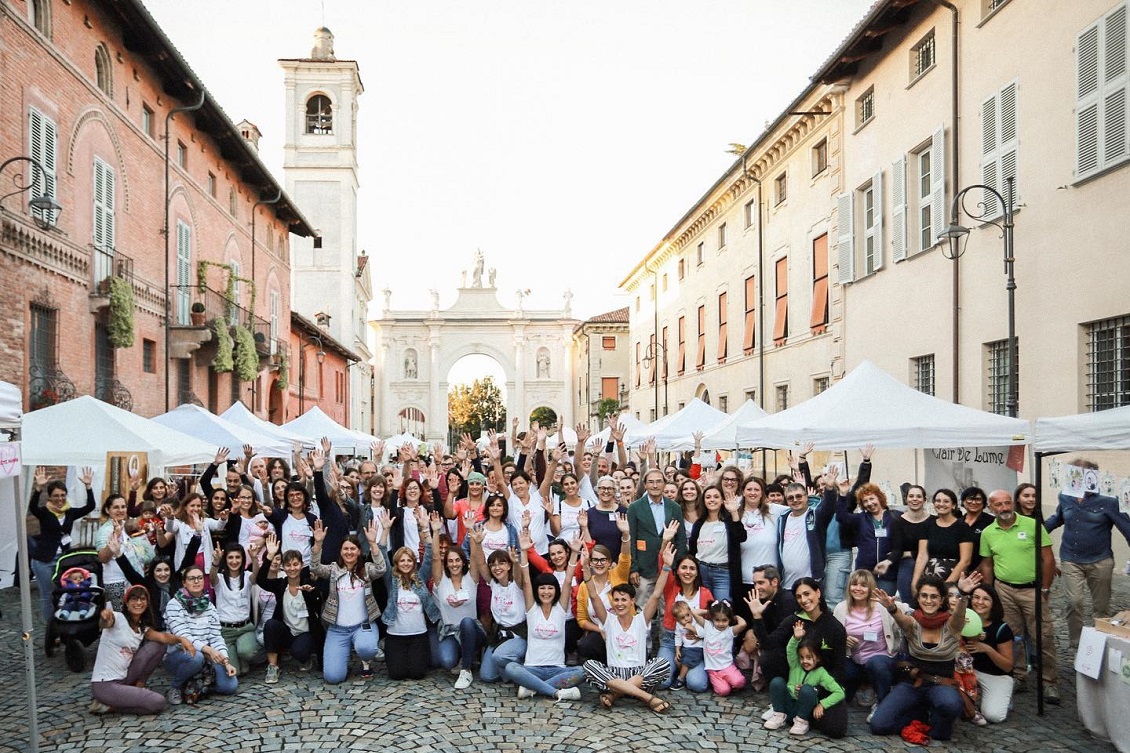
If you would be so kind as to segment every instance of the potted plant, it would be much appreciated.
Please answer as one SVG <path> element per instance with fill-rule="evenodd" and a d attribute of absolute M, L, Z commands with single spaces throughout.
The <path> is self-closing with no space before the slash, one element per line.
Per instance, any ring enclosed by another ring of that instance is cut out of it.
<path fill-rule="evenodd" d="M 199 302 L 194 302 L 191 307 L 190 312 L 191 325 L 195 327 L 205 326 L 205 307 L 203 303 Z"/>

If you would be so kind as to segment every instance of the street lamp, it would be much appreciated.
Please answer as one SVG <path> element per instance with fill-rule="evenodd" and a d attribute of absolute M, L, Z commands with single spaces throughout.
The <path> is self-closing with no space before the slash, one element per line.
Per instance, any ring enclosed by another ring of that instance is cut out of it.
<path fill-rule="evenodd" d="M 316 335 L 310 335 L 302 340 L 299 354 L 300 358 L 299 369 L 299 414 L 304 415 L 305 378 L 306 366 L 304 351 L 307 347 L 315 344 L 311 341 L 316 341 L 318 349 L 316 355 L 319 364 L 324 363 L 326 354 L 324 348 L 321 338 Z"/>
<path fill-rule="evenodd" d="M 974 185 L 964 188 L 955 195 L 952 206 L 950 225 L 938 236 L 948 240 L 949 253 L 943 245 L 943 255 L 954 260 L 962 256 L 967 246 L 970 229 L 958 224 L 959 210 L 972 220 L 995 226 L 1001 231 L 1004 251 L 1004 269 L 1007 279 L 1006 287 L 1008 294 L 1008 393 L 1006 405 L 1007 413 L 1010 417 L 1018 417 L 1018 353 L 1015 326 L 1015 295 L 1016 285 L 1014 271 L 1014 177 L 1007 177 L 1006 195 L 987 185 Z M 974 190 L 982 190 L 982 199 L 976 203 L 975 211 L 971 211 L 966 202 L 967 195 Z M 1004 214 L 999 221 L 987 219 L 994 214 L 995 205 L 992 198 L 999 202 Z"/>
<path fill-rule="evenodd" d="M 37 160 L 28 156 L 18 156 L 7 159 L 0 166 L 0 174 L 11 164 L 19 162 L 27 162 L 32 168 L 31 173 L 26 182 L 22 173 L 15 173 L 12 177 L 12 182 L 17 189 L 0 197 L 0 208 L 3 204 L 3 201 L 11 196 L 28 192 L 33 188 L 38 177 L 43 177 L 45 190 L 47 172 Z M 32 212 L 34 220 L 41 229 L 48 231 L 54 228 L 56 224 L 57 214 L 64 208 L 52 196 L 44 194 L 39 196 L 32 197 L 27 204 Z"/>

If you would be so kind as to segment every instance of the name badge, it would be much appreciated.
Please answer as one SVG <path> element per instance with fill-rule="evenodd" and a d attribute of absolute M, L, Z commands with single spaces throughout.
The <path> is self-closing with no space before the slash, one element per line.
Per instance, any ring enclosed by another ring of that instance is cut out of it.
<path fill-rule="evenodd" d="M 303 602 L 303 606 L 302 606 L 296 610 L 296 616 L 299 618 L 308 618 L 308 609 Z"/>
<path fill-rule="evenodd" d="M 637 550 L 642 551 L 647 551 L 647 542 L 641 539 L 636 541 L 636 546 Z"/>
<path fill-rule="evenodd" d="M 1024 531 L 1018 531 L 1017 536 L 1018 540 L 1026 540 L 1027 538 L 1027 533 Z"/>
<path fill-rule="evenodd" d="M 878 641 L 879 637 L 878 633 L 875 631 L 864 631 L 863 636 L 863 640 L 867 642 L 873 642 Z"/>
<path fill-rule="evenodd" d="M 887 533 L 887 529 L 884 527 L 875 530 L 875 534 L 876 538 L 886 538 L 888 534 Z"/>

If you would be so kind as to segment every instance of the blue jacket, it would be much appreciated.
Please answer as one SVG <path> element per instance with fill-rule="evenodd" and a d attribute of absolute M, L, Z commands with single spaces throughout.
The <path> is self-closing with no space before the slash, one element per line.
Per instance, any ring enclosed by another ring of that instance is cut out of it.
<path fill-rule="evenodd" d="M 855 562 L 855 569 L 863 569 L 872 570 L 878 562 L 891 558 L 891 536 L 896 519 L 902 515 L 896 511 L 884 510 L 882 518 L 882 529 L 885 535 L 879 538 L 872 516 L 865 511 L 849 512 L 848 497 L 840 496 L 837 503 L 836 518 L 839 523 L 842 538 L 846 540 L 849 534 L 858 546 Z"/>
<path fill-rule="evenodd" d="M 1113 557 L 1111 545 L 1111 529 L 1116 528 L 1130 543 L 1130 517 L 1119 511 L 1118 501 L 1111 497 L 1088 493 L 1082 500 L 1060 493 L 1056 511 L 1045 520 L 1045 528 L 1049 533 L 1062 525 L 1065 529 L 1061 540 L 1060 553 L 1062 561 L 1089 564 Z"/>
<path fill-rule="evenodd" d="M 828 527 L 835 514 L 837 493 L 834 487 L 826 490 L 824 499 L 809 497 L 809 506 L 805 513 L 806 528 L 812 577 L 818 581 L 823 581 L 825 568 L 825 543 Z M 790 513 L 777 518 L 779 562 L 783 552 L 785 531 L 788 518 L 793 517 Z M 786 574 L 782 573 L 783 581 Z"/>

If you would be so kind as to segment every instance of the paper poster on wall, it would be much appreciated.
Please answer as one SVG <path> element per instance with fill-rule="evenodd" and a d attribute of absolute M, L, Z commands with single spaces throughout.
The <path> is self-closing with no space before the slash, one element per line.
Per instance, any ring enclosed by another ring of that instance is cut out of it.
<path fill-rule="evenodd" d="M 1060 491 L 1065 495 L 1081 499 L 1084 493 L 1084 469 L 1078 466 L 1070 465 L 1063 466 L 1063 485 Z"/>
<path fill-rule="evenodd" d="M 147 453 L 143 452 L 107 452 L 104 496 L 113 493 L 128 496 L 132 477 L 146 479 L 148 475 L 148 468 Z"/>
<path fill-rule="evenodd" d="M 925 486 L 930 489 L 947 488 L 959 491 L 973 485 L 989 491 L 996 489 L 1014 489 L 1017 483 L 1017 474 L 1010 462 L 1010 447 L 959 447 L 930 449 L 924 451 Z"/>

